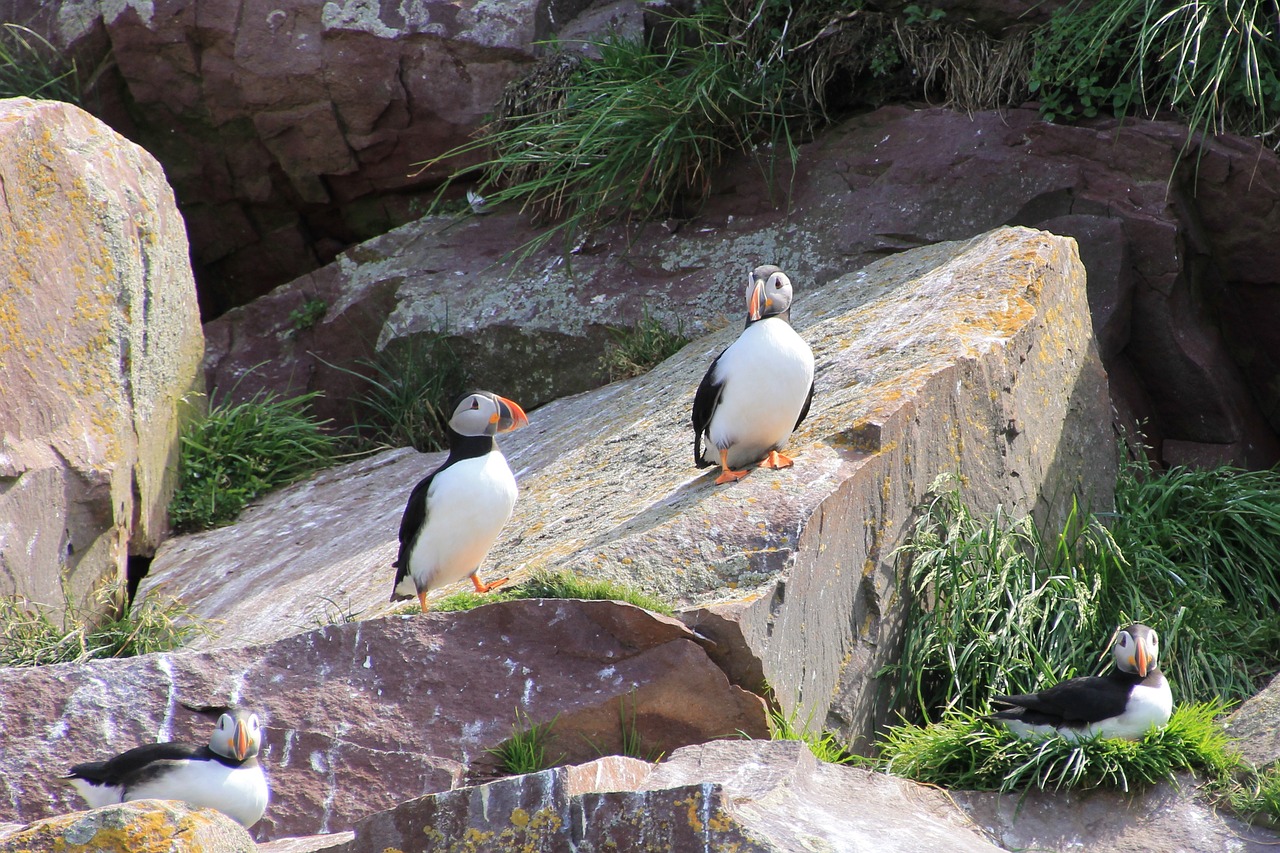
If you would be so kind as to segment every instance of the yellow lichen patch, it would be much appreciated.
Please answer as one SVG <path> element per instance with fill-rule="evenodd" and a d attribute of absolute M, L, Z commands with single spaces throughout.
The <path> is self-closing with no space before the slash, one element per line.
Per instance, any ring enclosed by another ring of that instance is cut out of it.
<path fill-rule="evenodd" d="M 530 819 L 528 812 L 521 808 L 517 808 L 512 811 L 509 820 L 514 825 L 523 828 L 528 826 Z"/>

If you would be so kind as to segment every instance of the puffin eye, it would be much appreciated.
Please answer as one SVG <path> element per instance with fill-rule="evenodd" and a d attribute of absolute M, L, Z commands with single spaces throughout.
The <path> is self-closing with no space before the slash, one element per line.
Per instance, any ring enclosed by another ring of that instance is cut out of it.
<path fill-rule="evenodd" d="M 471 404 L 470 409 L 474 410 L 479 408 L 479 403 L 478 399 L 473 397 L 471 400 Z"/>
<path fill-rule="evenodd" d="M 1122 648 L 1126 648 L 1128 644 L 1129 638 L 1129 634 L 1126 632 L 1122 632 L 1120 635 L 1118 645 Z"/>

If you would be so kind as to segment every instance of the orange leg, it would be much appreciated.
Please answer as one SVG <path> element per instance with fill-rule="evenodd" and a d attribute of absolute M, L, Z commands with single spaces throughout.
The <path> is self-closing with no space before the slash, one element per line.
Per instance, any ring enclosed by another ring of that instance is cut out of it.
<path fill-rule="evenodd" d="M 418 598 L 422 612 L 424 613 L 428 612 L 427 591 L 422 591 L 418 593 Z"/>
<path fill-rule="evenodd" d="M 748 471 L 744 470 L 735 471 L 730 468 L 727 462 L 727 450 L 721 449 L 720 454 L 722 472 L 715 482 L 718 485 L 739 480 L 747 475 Z"/>
<path fill-rule="evenodd" d="M 510 578 L 504 577 L 486 584 L 480 581 L 477 575 L 473 573 L 470 577 L 477 593 L 484 594 L 506 583 Z"/>
<path fill-rule="evenodd" d="M 760 463 L 760 467 L 778 469 L 793 466 L 795 460 L 775 450 L 771 450 L 766 458 Z"/>

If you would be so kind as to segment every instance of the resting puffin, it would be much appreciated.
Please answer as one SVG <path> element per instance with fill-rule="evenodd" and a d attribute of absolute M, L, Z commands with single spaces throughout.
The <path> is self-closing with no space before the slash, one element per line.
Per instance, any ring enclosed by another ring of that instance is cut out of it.
<path fill-rule="evenodd" d="M 411 493 L 399 527 L 399 554 L 393 565 L 397 568 L 392 601 L 417 595 L 422 611 L 427 612 L 427 592 L 470 576 L 477 592 L 485 593 L 507 581 L 506 577 L 484 584 L 477 578 L 477 571 L 511 513 L 519 492 L 508 463 L 496 445 L 494 435 L 528 425 L 528 417 L 517 403 L 483 390 L 464 394 L 455 405 L 448 426 L 450 452 L 445 462 L 415 486 Z"/>
<path fill-rule="evenodd" d="M 1020 737 L 1057 733 L 1074 738 L 1097 735 L 1138 739 L 1152 726 L 1162 727 L 1170 718 L 1173 704 L 1170 686 L 1158 666 L 1158 634 L 1148 626 L 1136 623 L 1116 632 L 1112 648 L 1116 670 L 1105 675 L 1072 678 L 1037 693 L 1013 696 L 995 696 L 992 703 L 1012 706 L 988 717 L 1004 724 Z"/>
<path fill-rule="evenodd" d="M 779 452 L 809 412 L 814 386 L 814 359 L 811 349 L 789 324 L 793 290 L 788 276 L 775 265 L 758 266 L 750 275 L 746 293 L 748 312 L 745 329 L 734 343 L 719 354 L 709 367 L 695 395 L 691 419 L 695 435 L 694 462 L 699 468 L 719 464 L 723 470 L 715 482 L 721 484 L 741 479 L 748 473 L 740 467 L 759 461 L 761 467 L 778 468 L 792 466 L 793 460 Z"/>
<path fill-rule="evenodd" d="M 184 801 L 194 806 L 213 808 L 226 814 L 247 828 L 257 822 L 265 812 L 269 797 L 267 780 L 258 759 L 262 734 L 257 714 L 235 710 L 220 715 L 207 747 L 175 742 L 147 744 L 130 749 L 105 761 L 75 764 L 64 778 L 92 808 L 150 798 Z"/>

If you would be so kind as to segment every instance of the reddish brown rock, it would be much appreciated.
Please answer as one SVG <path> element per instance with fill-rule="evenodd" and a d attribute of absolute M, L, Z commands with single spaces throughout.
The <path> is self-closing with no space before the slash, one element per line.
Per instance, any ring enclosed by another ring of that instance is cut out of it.
<path fill-rule="evenodd" d="M 139 800 L 133 802 L 47 818 L 0 837 L 0 853 L 211 853 L 254 853 L 256 846 L 246 830 L 232 819 L 214 810 L 193 808 L 184 803 L 161 800 Z"/>
<path fill-rule="evenodd" d="M 211 723 L 179 706 L 236 703 L 258 710 L 266 730 L 263 759 L 273 794 L 266 815 L 251 831 L 260 840 L 346 830 L 369 813 L 494 772 L 490 750 L 509 738 L 515 723 L 552 724 L 551 758 L 577 764 L 618 750 L 625 725 L 647 755 L 668 754 L 679 747 L 720 737 L 767 736 L 762 700 L 730 685 L 678 622 L 612 602 L 522 601 L 498 604 L 465 613 L 398 617 L 327 627 L 269 645 L 31 669 L 0 670 L 5 749 L 0 755 L 0 796 L 12 806 L 5 817 L 28 822 L 84 805 L 55 777 L 76 761 L 97 759 L 154 740 L 206 741 Z"/>
<path fill-rule="evenodd" d="M 96 610 L 94 591 L 107 582 L 125 580 L 129 555 L 151 555 L 167 531 L 167 506 L 173 490 L 179 427 L 186 395 L 204 387 L 200 367 L 203 345 L 183 223 L 159 164 L 151 156 L 75 106 L 15 98 L 0 102 L 0 595 L 19 595 L 59 612 L 66 604 Z"/>

